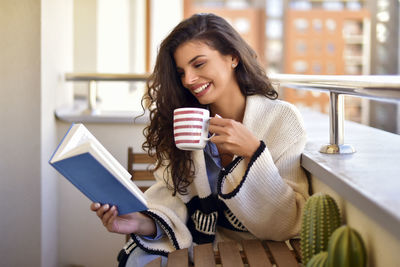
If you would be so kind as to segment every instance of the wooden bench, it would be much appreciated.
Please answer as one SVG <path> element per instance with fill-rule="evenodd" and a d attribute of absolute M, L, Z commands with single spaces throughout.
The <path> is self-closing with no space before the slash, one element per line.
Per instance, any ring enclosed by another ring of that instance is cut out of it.
<path fill-rule="evenodd" d="M 211 243 L 199 245 L 194 247 L 194 263 L 189 263 L 188 249 L 182 249 L 169 253 L 167 263 L 167 267 L 187 267 L 191 266 L 198 267 L 214 267 L 218 266 L 229 267 L 242 267 L 246 266 L 253 267 L 270 267 L 274 266 L 281 267 L 290 267 L 301 266 L 300 242 L 297 238 L 285 242 L 250 240 L 243 240 L 240 244 L 233 241 L 218 243 L 218 251 L 214 251 Z M 157 258 L 146 265 L 145 267 L 161 267 L 161 258 Z"/>
<path fill-rule="evenodd" d="M 147 156 L 149 155 L 142 152 L 140 153 L 135 153 L 132 147 L 128 147 L 127 168 L 128 172 L 132 175 L 131 180 L 134 181 L 143 192 L 149 188 L 155 181 L 152 170 L 154 165 L 156 161 L 154 158 Z"/>

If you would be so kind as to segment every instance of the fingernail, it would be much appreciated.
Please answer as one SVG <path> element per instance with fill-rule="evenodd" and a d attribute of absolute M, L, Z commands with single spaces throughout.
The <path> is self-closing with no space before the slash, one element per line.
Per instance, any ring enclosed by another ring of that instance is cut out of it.
<path fill-rule="evenodd" d="M 107 204 L 105 205 L 104 206 L 105 209 L 109 209 L 109 205 Z"/>
<path fill-rule="evenodd" d="M 215 114 L 215 117 L 222 118 L 219 114 Z"/>
<path fill-rule="evenodd" d="M 95 203 L 94 206 L 95 208 L 99 208 L 100 206 L 100 204 L 99 203 Z"/>

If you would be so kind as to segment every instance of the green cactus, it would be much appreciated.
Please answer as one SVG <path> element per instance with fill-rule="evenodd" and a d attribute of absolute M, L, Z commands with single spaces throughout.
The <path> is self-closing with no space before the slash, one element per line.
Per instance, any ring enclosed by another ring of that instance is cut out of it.
<path fill-rule="evenodd" d="M 327 262 L 329 267 L 333 267 L 337 266 L 344 267 L 362 267 L 366 266 L 366 253 L 364 244 L 362 239 L 359 233 L 355 230 L 348 226 L 344 225 L 334 231 L 329 241 L 328 248 L 328 258 Z"/>
<path fill-rule="evenodd" d="M 324 251 L 322 251 L 312 257 L 308 262 L 306 266 L 307 267 L 327 267 L 327 264 L 328 252 Z"/>
<path fill-rule="evenodd" d="M 329 237 L 334 231 L 337 228 L 341 225 L 341 219 L 338 207 L 334 199 L 328 195 L 323 193 L 318 193 L 311 196 L 306 202 L 303 213 L 301 229 L 301 251 L 303 264 L 305 267 L 312 256 L 322 251 L 326 251 L 328 246 Z"/>

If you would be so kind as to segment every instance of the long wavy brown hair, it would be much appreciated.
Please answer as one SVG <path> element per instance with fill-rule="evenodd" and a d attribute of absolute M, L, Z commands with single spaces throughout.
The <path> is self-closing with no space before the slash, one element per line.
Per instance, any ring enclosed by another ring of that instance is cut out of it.
<path fill-rule="evenodd" d="M 147 91 L 142 100 L 142 107 L 149 109 L 150 123 L 144 130 L 146 140 L 143 144 L 143 149 L 147 150 L 149 154 L 157 158 L 156 170 L 163 166 L 170 171 L 171 175 L 164 175 L 164 179 L 173 191 L 173 195 L 187 193 L 187 188 L 193 180 L 195 170 L 190 151 L 184 151 L 177 148 L 174 143 L 173 132 L 173 110 L 182 107 L 207 107 L 200 104 L 194 96 L 183 86 L 176 68 L 174 53 L 181 44 L 190 41 L 201 41 L 217 51 L 223 55 L 232 55 L 238 58 L 239 62 L 235 70 L 235 75 L 241 91 L 245 96 L 257 94 L 263 95 L 271 99 L 276 99 L 278 95 L 268 79 L 264 70 L 257 60 L 256 54 L 227 21 L 220 17 L 213 14 L 195 14 L 177 25 L 167 37 L 161 43 L 153 72 L 147 82 Z M 169 184 L 168 179 L 172 179 L 173 189 Z"/>

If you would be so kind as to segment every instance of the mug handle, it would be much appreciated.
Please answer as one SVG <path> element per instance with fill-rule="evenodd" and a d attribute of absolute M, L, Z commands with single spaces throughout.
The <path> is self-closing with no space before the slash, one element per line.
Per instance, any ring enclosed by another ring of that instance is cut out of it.
<path fill-rule="evenodd" d="M 211 138 L 215 136 L 215 133 L 213 133 L 210 137 L 206 138 L 204 138 L 205 141 L 209 141 Z M 216 114 L 215 113 L 215 117 L 222 118 L 220 115 Z"/>
<path fill-rule="evenodd" d="M 215 133 L 213 134 L 209 137 L 208 138 L 204 138 L 205 141 L 209 141 L 211 138 L 215 136 Z"/>

